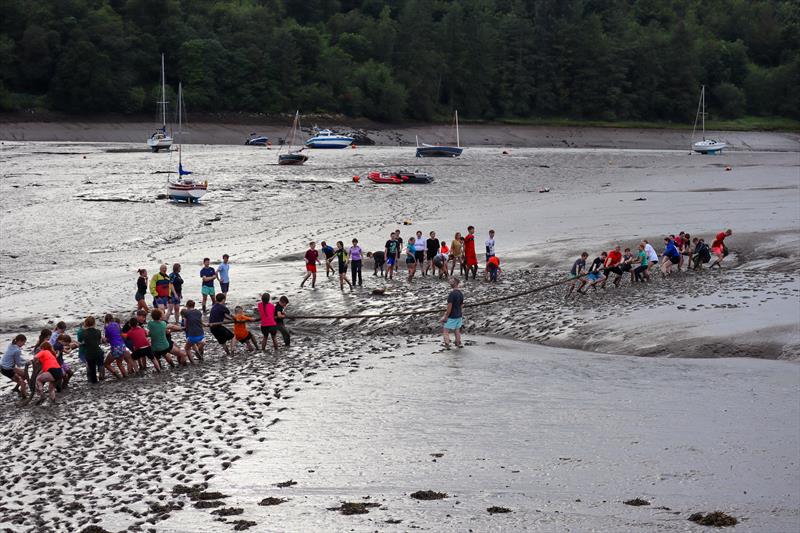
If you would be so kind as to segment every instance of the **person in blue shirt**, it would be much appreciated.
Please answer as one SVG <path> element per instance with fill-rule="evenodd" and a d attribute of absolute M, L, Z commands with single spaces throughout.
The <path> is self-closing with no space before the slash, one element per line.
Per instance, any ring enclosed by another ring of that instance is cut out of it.
<path fill-rule="evenodd" d="M 665 277 L 672 273 L 672 266 L 680 264 L 681 255 L 673 239 L 669 237 L 665 237 L 665 249 L 662 255 L 662 261 L 661 268 L 662 276 Z"/>
<path fill-rule="evenodd" d="M 335 272 L 332 263 L 335 253 L 334 248 L 328 245 L 325 241 L 321 241 L 321 251 L 324 255 L 326 259 L 325 261 L 326 267 L 326 276 L 330 278 L 330 274 Z"/>
<path fill-rule="evenodd" d="M 201 292 L 202 294 L 202 309 L 204 314 L 206 311 L 206 305 L 207 299 L 210 295 L 212 298 L 212 305 L 215 292 L 214 282 L 217 278 L 217 273 L 210 265 L 210 258 L 203 258 L 203 267 L 200 272 L 200 276 L 202 280 Z"/>
<path fill-rule="evenodd" d="M 223 294 L 228 294 L 230 280 L 229 275 L 229 271 L 230 267 L 229 262 L 229 255 L 225 253 L 222 257 L 222 263 L 220 263 L 216 271 L 218 279 L 220 283 L 220 289 Z"/>

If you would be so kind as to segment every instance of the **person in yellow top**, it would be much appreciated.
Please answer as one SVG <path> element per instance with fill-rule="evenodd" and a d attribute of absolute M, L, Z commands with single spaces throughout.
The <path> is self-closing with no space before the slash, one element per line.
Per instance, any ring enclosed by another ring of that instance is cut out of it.
<path fill-rule="evenodd" d="M 170 297 L 173 292 L 173 287 L 170 278 L 167 274 L 167 264 L 162 264 L 158 272 L 151 278 L 149 286 L 150 292 L 154 298 L 152 307 L 160 309 L 162 312 L 166 312 Z"/>
<path fill-rule="evenodd" d="M 450 269 L 450 276 L 452 276 L 456 265 L 457 265 L 461 268 L 463 261 L 464 254 L 463 249 L 463 240 L 460 232 L 456 232 L 450 247 L 450 253 L 448 261 L 451 264 Z"/>
<path fill-rule="evenodd" d="M 236 340 L 240 343 L 245 345 L 248 351 L 253 352 L 256 348 L 256 344 L 254 339 L 247 327 L 247 323 L 257 320 L 254 318 L 245 314 L 241 305 L 234 308 L 234 333 Z"/>

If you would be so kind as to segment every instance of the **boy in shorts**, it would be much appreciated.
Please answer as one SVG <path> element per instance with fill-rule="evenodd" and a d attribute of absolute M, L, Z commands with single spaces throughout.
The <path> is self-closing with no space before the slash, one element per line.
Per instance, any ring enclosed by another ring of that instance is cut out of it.
<path fill-rule="evenodd" d="M 300 286 L 302 288 L 310 276 L 312 278 L 311 287 L 315 288 L 317 270 L 316 265 L 321 263 L 319 259 L 319 254 L 316 249 L 316 243 L 312 241 L 309 244 L 309 248 L 304 255 L 306 272 Z"/>
<path fill-rule="evenodd" d="M 455 343 L 458 348 L 462 347 L 460 330 L 463 324 L 463 318 L 462 309 L 464 298 L 463 293 L 458 289 L 459 281 L 456 277 L 451 277 L 449 281 L 452 290 L 449 294 L 447 300 L 447 309 L 441 321 L 443 325 L 443 335 L 444 345 L 446 349 L 450 349 L 450 341 L 449 332 L 453 331 L 455 335 Z"/>
<path fill-rule="evenodd" d="M 218 293 L 215 298 L 215 302 L 212 306 L 209 315 L 209 326 L 212 334 L 228 356 L 232 355 L 235 338 L 235 334 L 223 325 L 226 320 L 232 321 L 233 318 L 229 310 L 225 305 L 226 297 L 225 293 Z"/>
<path fill-rule="evenodd" d="M 202 296 L 202 309 L 204 314 L 207 308 L 206 306 L 207 298 L 212 297 L 212 305 L 215 293 L 214 282 L 217 278 L 217 274 L 213 267 L 210 266 L 210 258 L 203 258 L 203 267 L 200 272 L 200 276 L 202 280 L 201 290 Z"/>
<path fill-rule="evenodd" d="M 386 276 L 389 280 L 393 278 L 393 274 L 396 268 L 399 250 L 399 246 L 397 238 L 397 234 L 393 232 L 385 244 L 384 254 L 387 267 Z"/>
<path fill-rule="evenodd" d="M 205 346 L 204 337 L 203 317 L 201 312 L 195 308 L 195 302 L 192 300 L 187 300 L 185 309 L 180 312 L 184 318 L 183 323 L 186 339 L 185 352 L 190 362 L 194 364 L 195 362 L 192 356 L 193 351 L 197 354 L 198 359 L 202 360 Z"/>
<path fill-rule="evenodd" d="M 234 314 L 233 318 L 234 322 L 234 334 L 236 339 L 239 343 L 244 344 L 249 352 L 256 350 L 256 345 L 253 336 L 247 328 L 247 323 L 255 320 L 256 319 L 245 314 L 243 308 L 240 306 L 236 306 L 234 310 Z"/>

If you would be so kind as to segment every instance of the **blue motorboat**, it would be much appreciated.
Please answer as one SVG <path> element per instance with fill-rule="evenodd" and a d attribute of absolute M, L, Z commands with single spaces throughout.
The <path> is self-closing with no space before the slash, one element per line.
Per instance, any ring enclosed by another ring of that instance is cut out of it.
<path fill-rule="evenodd" d="M 334 133 L 328 129 L 319 130 L 317 134 L 306 141 L 305 145 L 310 148 L 339 149 L 348 147 L 353 143 L 354 139 L 351 137 Z"/>
<path fill-rule="evenodd" d="M 249 138 L 245 140 L 245 145 L 258 146 L 265 146 L 268 144 L 269 138 L 263 135 L 258 135 L 255 133 L 251 133 Z"/>

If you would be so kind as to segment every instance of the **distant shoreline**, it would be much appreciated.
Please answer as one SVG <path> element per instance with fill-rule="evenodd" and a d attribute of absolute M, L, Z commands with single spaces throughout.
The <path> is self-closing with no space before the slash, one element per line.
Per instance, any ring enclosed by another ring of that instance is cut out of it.
<path fill-rule="evenodd" d="M 461 145 L 466 147 L 493 146 L 512 148 L 598 148 L 621 149 L 690 149 L 692 129 L 635 127 L 638 123 L 624 123 L 620 125 L 564 122 L 560 125 L 491 123 L 464 123 L 460 129 Z M 152 118 L 116 116 L 72 118 L 54 114 L 40 115 L 0 114 L 0 141 L 103 142 L 143 143 L 156 126 Z M 426 143 L 453 143 L 455 139 L 450 124 L 384 124 L 363 119 L 323 116 L 305 116 L 303 120 L 303 138 L 308 137 L 314 124 L 340 131 L 356 131 L 365 136 L 363 143 L 381 146 L 414 146 L 418 138 Z M 229 115 L 202 115 L 189 122 L 182 142 L 189 144 L 216 144 L 239 145 L 252 133 L 269 136 L 274 146 L 286 135 L 292 118 L 268 117 Z M 706 131 L 706 137 L 722 140 L 734 151 L 800 151 L 800 132 L 780 131 L 715 131 Z"/>

